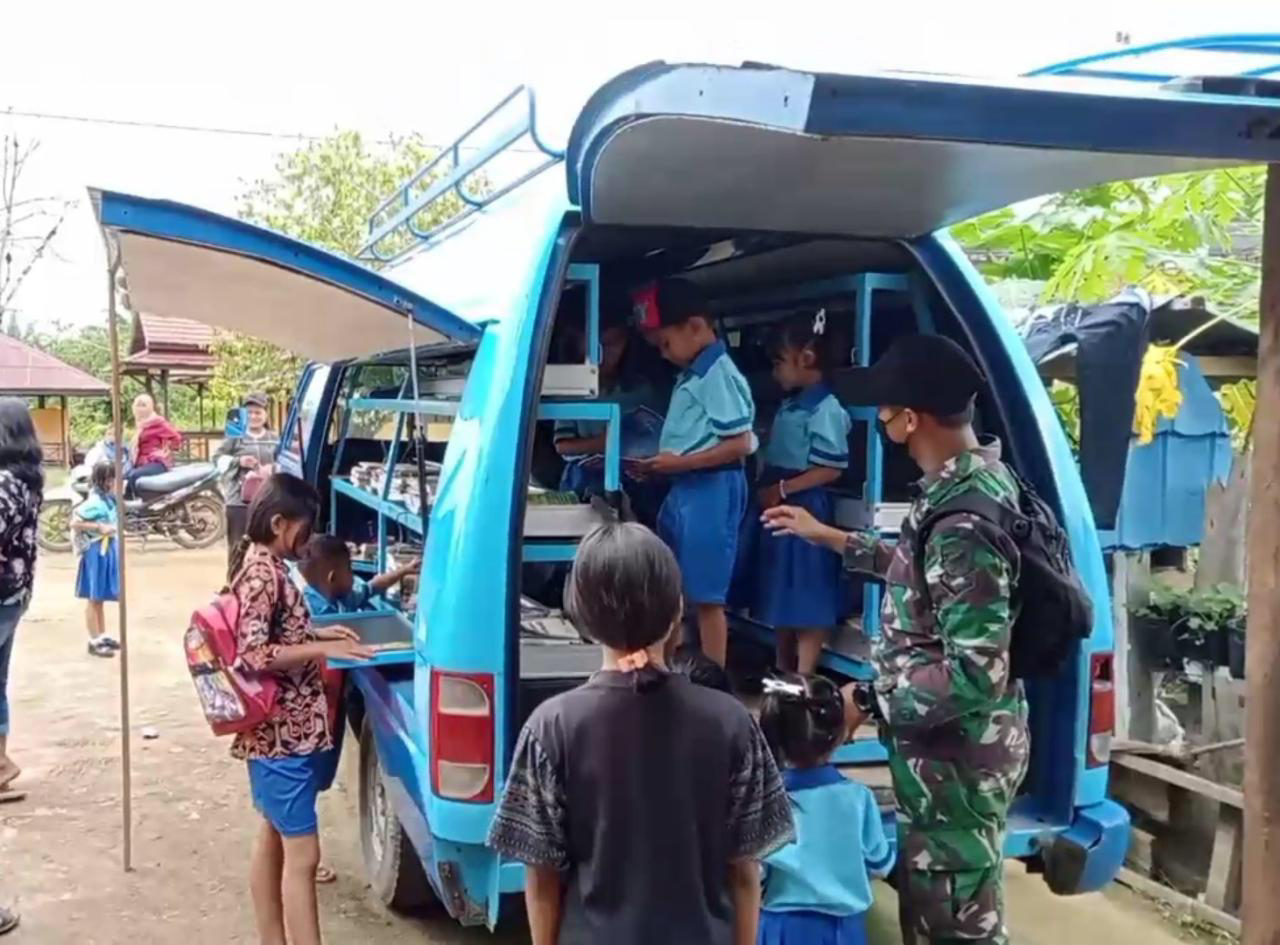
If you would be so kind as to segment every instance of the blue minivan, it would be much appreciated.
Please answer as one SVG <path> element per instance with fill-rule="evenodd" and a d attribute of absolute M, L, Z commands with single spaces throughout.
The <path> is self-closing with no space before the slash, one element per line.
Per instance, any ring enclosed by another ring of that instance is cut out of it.
<path fill-rule="evenodd" d="M 1033 762 L 1005 840 L 1008 855 L 1025 859 L 1059 894 L 1098 890 L 1112 878 L 1127 851 L 1128 815 L 1106 795 L 1113 710 L 1109 582 L 1077 468 L 1044 389 L 1008 320 L 945 228 L 988 209 L 1099 182 L 1226 165 L 1280 161 L 1280 101 L 1258 82 L 1230 94 L 1044 79 L 993 83 L 939 76 L 814 74 L 755 64 L 732 67 L 652 63 L 628 71 L 596 90 L 578 114 L 563 149 L 539 136 L 532 92 L 518 90 L 384 202 L 372 218 L 363 261 L 349 260 L 242 222 L 171 202 L 95 190 L 92 199 L 132 310 L 190 318 L 278 343 L 308 358 L 283 437 L 279 465 L 311 480 L 328 497 L 324 527 L 350 540 L 367 569 L 423 547 L 421 580 L 375 611 L 348 619 L 381 648 L 372 663 L 349 668 L 346 710 L 360 760 L 360 829 L 371 885 L 384 901 L 402 907 L 435 897 L 462 923 L 494 925 L 504 896 L 522 889 L 522 869 L 483 845 L 521 722 L 542 699 L 578 684 L 598 665 L 597 649 L 577 636 L 559 613 L 557 579 L 581 535 L 621 507 L 619 408 L 599 389 L 601 289 L 679 273 L 705 288 L 731 352 L 755 388 L 762 425 L 779 402 L 761 362 L 763 333 L 796 306 L 823 305 L 853 364 L 873 360 L 897 334 L 942 332 L 966 347 L 983 367 L 992 387 L 977 406 L 982 431 L 1000 436 L 1014 465 L 1057 506 L 1096 609 L 1094 633 L 1059 677 L 1031 682 Z M 884 450 L 865 416 L 855 415 L 851 469 L 839 486 L 838 517 L 846 526 L 895 531 L 915 472 L 906 458 Z M 603 490 L 588 498 L 559 492 L 552 426 L 565 419 L 604 423 Z M 849 619 L 823 656 L 828 673 L 866 678 L 866 642 L 877 633 L 879 587 L 850 584 Z M 850 777 L 881 777 L 879 743 L 867 738 L 842 753 Z M 735 651 L 769 643 L 770 630 L 741 613 L 732 620 Z M 637 366 L 659 387 L 671 378 L 636 340 Z M 433 223 L 444 200 L 456 211 L 446 223 Z"/>

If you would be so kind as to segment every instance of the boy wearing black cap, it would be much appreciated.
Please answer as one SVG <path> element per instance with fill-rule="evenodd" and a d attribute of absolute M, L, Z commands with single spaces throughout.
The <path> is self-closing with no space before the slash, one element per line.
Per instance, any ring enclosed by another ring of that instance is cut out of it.
<path fill-rule="evenodd" d="M 652 335 L 664 358 L 683 369 L 674 388 L 660 438 L 659 454 L 630 466 L 636 474 L 670 476 L 673 484 L 658 514 L 657 530 L 678 557 L 686 599 L 695 607 L 703 653 L 720 665 L 725 666 L 728 630 L 724 608 L 737 551 L 739 528 L 748 502 L 743 462 L 758 446 L 753 431 L 755 408 L 750 388 L 715 333 L 706 300 L 692 283 L 677 278 L 646 286 L 632 294 L 639 329 Z"/>
<path fill-rule="evenodd" d="M 930 511 L 973 491 L 1017 511 L 1020 487 L 1001 459 L 999 442 L 980 444 L 972 426 L 974 401 L 984 381 L 978 367 L 960 347 L 942 336 L 912 335 L 898 339 L 873 367 L 845 372 L 832 383 L 844 403 L 877 407 L 879 428 L 886 439 L 905 446 L 925 475 L 895 544 L 868 533 L 846 533 L 818 522 L 802 509 L 781 506 L 763 513 L 769 530 L 799 536 L 843 553 L 846 568 L 885 578 L 880 634 L 871 645 L 877 675 L 874 696 L 882 715 L 900 821 L 899 848 L 904 914 L 933 942 L 1004 943 L 1002 880 L 1003 838 L 1009 807 L 1026 771 L 1029 752 L 1026 703 L 1021 683 L 1009 675 L 1010 647 L 1015 608 L 1011 597 L 1021 561 L 1014 540 L 984 519 L 966 512 L 943 513 L 929 532 L 923 549 L 916 549 L 918 529 Z M 872 695 L 864 691 L 854 701 L 866 707 Z"/>

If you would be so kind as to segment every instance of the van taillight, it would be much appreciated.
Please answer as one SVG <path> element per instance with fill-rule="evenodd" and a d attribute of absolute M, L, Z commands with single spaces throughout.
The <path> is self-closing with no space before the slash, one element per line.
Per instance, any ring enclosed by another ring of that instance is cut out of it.
<path fill-rule="evenodd" d="M 1115 727 L 1115 698 L 1113 674 L 1113 655 L 1110 651 L 1091 654 L 1090 671 L 1091 688 L 1089 734 L 1087 753 L 1087 763 L 1089 767 L 1097 767 L 1110 763 L 1111 745 Z"/>
<path fill-rule="evenodd" d="M 494 676 L 487 674 L 467 674 L 433 671 L 431 679 L 430 759 L 432 788 L 437 796 L 448 799 L 484 803 L 494 799 Z"/>

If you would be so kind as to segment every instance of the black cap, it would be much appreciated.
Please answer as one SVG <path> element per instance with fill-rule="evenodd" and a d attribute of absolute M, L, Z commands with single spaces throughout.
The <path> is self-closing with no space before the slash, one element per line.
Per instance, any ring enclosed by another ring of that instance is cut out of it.
<path fill-rule="evenodd" d="M 632 291 L 633 310 L 637 326 L 643 330 L 652 330 L 660 327 L 681 324 L 696 316 L 705 316 L 709 314 L 708 304 L 704 295 L 697 286 L 685 279 L 668 279 L 642 286 Z"/>
<path fill-rule="evenodd" d="M 265 392 L 255 391 L 246 394 L 242 400 L 242 406 L 247 407 L 254 406 L 266 409 L 269 404 L 269 400 Z"/>
<path fill-rule="evenodd" d="M 830 382 L 838 399 L 849 406 L 894 406 L 914 409 L 935 416 L 945 417 L 963 413 L 986 381 L 981 371 L 960 345 L 940 335 L 913 334 L 897 338 L 874 365 L 868 368 L 854 368 L 834 373 Z"/>

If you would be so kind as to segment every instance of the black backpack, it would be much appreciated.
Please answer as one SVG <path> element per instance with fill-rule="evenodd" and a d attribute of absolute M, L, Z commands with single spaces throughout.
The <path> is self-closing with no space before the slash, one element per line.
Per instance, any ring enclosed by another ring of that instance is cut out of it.
<path fill-rule="evenodd" d="M 1011 538 L 1020 552 L 1021 564 L 1019 578 L 1013 592 L 1013 604 L 1020 609 L 1011 631 L 1010 674 L 1015 678 L 1055 676 L 1074 653 L 1079 643 L 1091 635 L 1094 610 L 1071 560 L 1068 540 L 1054 513 L 1027 483 L 1010 470 L 1017 480 L 1020 492 L 1019 510 L 1013 510 L 990 497 L 975 492 L 959 495 L 931 510 L 916 529 L 914 556 L 922 592 L 928 597 L 924 579 L 924 556 L 929 536 L 940 519 L 966 512 L 995 526 Z"/>

